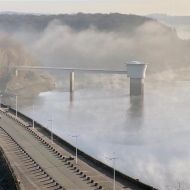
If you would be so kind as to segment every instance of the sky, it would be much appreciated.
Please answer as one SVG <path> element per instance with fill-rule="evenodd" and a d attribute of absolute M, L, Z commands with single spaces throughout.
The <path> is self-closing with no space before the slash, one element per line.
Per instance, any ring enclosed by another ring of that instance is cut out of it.
<path fill-rule="evenodd" d="M 47 13 L 56 14 L 65 13 L 72 14 L 80 12 L 89 13 L 111 13 L 116 12 L 126 14 L 130 14 L 145 15 L 155 13 L 159 13 L 171 15 L 184 15 L 182 16 L 190 15 L 190 0 L 61 0 L 57 1 L 35 0 L 31 1 L 27 0 L 23 1 L 15 0 L 10 1 L 10 0 L 6 1 L 0 0 L 0 11 L 11 11 L 15 12 L 34 13 L 42 13 L 49 14 Z"/>

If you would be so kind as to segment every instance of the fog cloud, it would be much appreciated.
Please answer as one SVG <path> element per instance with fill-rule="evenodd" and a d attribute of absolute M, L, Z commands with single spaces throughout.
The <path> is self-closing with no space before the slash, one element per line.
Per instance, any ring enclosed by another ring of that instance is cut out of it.
<path fill-rule="evenodd" d="M 68 67 L 87 68 L 100 68 L 120 70 L 126 69 L 124 63 L 128 61 L 135 60 L 143 61 L 149 63 L 148 72 L 155 72 L 162 71 L 166 69 L 174 69 L 179 66 L 179 59 L 183 64 L 180 63 L 180 67 L 185 66 L 187 61 L 190 60 L 189 55 L 186 55 L 187 51 L 186 46 L 178 47 L 176 42 L 177 36 L 171 29 L 153 21 L 144 24 L 137 28 L 132 35 L 116 32 L 106 32 L 97 30 L 94 26 L 82 31 L 76 31 L 68 26 L 67 25 L 63 25 L 57 20 L 53 20 L 45 30 L 40 33 L 34 32 L 30 33 L 23 31 L 14 34 L 14 38 L 20 40 L 30 48 L 36 55 L 42 61 L 43 65 Z M 181 51 L 185 54 L 185 58 L 181 55 Z"/>
<path fill-rule="evenodd" d="M 39 56 L 43 62 L 44 65 L 49 65 L 70 67 L 74 67 L 103 68 L 110 67 L 120 68 L 124 68 L 123 64 L 126 60 L 126 54 L 131 47 L 132 47 L 131 40 L 126 39 L 113 32 L 107 33 L 96 30 L 93 26 L 86 30 L 78 32 L 75 31 L 68 26 L 60 24 L 56 19 L 55 21 L 51 22 L 47 28 L 40 34 L 34 36 L 32 35 L 32 40 L 29 41 L 29 45 L 32 50 L 37 53 L 37 56 Z M 30 35 L 22 33 L 22 37 L 19 33 L 15 35 L 15 38 L 18 38 L 28 45 L 28 41 L 26 40 L 31 39 Z"/>
<path fill-rule="evenodd" d="M 176 28 L 178 32 L 179 37 L 183 39 L 190 39 L 190 24 L 186 25 L 181 25 L 177 27 Z"/>
<path fill-rule="evenodd" d="M 188 147 L 189 141 L 183 139 L 189 139 L 188 132 L 189 114 L 188 100 L 188 88 L 182 86 L 162 85 L 156 89 L 155 82 L 150 88 L 146 82 L 146 106 L 141 106 L 139 111 L 130 104 L 127 98 L 129 88 L 129 84 L 124 76 L 104 77 L 91 76 L 92 82 L 87 76 L 85 82 L 90 84 L 91 88 L 94 83 L 109 88 L 113 86 L 118 88 L 108 92 L 101 89 L 92 91 L 82 90 L 76 91 L 77 101 L 74 102 L 75 108 L 70 110 L 70 103 L 68 99 L 69 93 L 61 94 L 52 92 L 42 98 L 43 100 L 41 105 L 37 102 L 39 113 L 46 112 L 62 113 L 55 121 L 55 131 L 66 140 L 70 140 L 65 132 L 68 131 L 74 132 L 78 127 L 81 133 L 79 146 L 89 153 L 94 155 L 105 161 L 102 155 L 107 152 L 110 156 L 112 152 L 107 151 L 121 150 L 118 154 L 117 168 L 123 168 L 123 172 L 140 179 L 144 182 L 157 186 L 161 189 L 166 189 L 166 184 L 175 187 L 178 181 L 185 182 L 186 187 L 190 186 L 189 179 L 190 174 L 187 169 L 190 164 Z M 178 69 L 179 63 L 182 65 L 184 58 L 187 63 L 190 59 L 185 46 L 179 47 L 175 45 L 175 32 L 159 24 L 152 22 L 146 23 L 135 30 L 133 35 L 114 32 L 105 32 L 97 30 L 94 26 L 82 31 L 76 31 L 66 25 L 62 25 L 59 21 L 55 20 L 49 24 L 47 28 L 40 33 L 21 31 L 14 35 L 14 38 L 20 40 L 32 50 L 41 61 L 43 65 L 68 67 L 89 68 L 125 69 L 124 62 L 132 60 L 144 61 L 149 63 L 148 72 L 153 72 L 167 70 L 159 77 L 165 79 L 169 75 L 175 79 L 175 75 L 172 70 Z M 43 123 L 43 118 L 38 114 L 35 119 Z M 187 106 L 185 111 L 183 108 L 183 104 Z M 185 135 L 180 135 L 184 131 Z M 99 151 L 96 147 L 101 147 Z M 83 79 L 81 83 L 85 83 Z"/>

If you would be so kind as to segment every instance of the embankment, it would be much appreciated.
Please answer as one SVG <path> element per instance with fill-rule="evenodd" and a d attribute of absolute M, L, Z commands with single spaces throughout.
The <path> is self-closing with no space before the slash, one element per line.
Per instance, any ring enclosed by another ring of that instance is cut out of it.
<path fill-rule="evenodd" d="M 7 158 L 4 153 L 4 152 L 0 146 L 0 190 L 19 190 L 19 187 L 17 183 L 16 182 L 16 175 L 15 177 L 14 172 L 10 165 L 10 163 L 9 163 Z"/>

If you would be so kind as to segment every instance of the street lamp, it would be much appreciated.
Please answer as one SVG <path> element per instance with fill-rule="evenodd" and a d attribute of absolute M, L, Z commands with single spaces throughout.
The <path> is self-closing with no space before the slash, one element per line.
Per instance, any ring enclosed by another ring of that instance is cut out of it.
<path fill-rule="evenodd" d="M 179 189 L 176 190 L 184 190 L 180 188 L 182 187 L 181 186 L 179 181 Z M 176 189 L 171 189 L 168 185 L 167 188 L 168 186 L 168 190 L 174 190 Z"/>
<path fill-rule="evenodd" d="M 51 121 L 51 141 L 53 145 L 53 119 L 54 121 L 53 116 L 52 114 L 51 119 L 47 119 L 44 117 L 47 121 Z"/>
<path fill-rule="evenodd" d="M 115 151 L 113 154 L 113 157 L 111 158 L 104 156 L 106 159 L 113 160 L 113 167 L 114 171 L 113 178 L 113 190 L 115 190 L 115 161 L 117 158 L 115 156 Z"/>
<path fill-rule="evenodd" d="M 17 117 L 17 107 L 18 97 L 17 94 L 15 99 L 9 96 L 9 98 L 16 101 L 16 105 L 15 103 L 16 107 L 16 119 Z"/>
<path fill-rule="evenodd" d="M 0 95 L 0 109 L 1 107 L 1 102 L 2 104 L 1 99 L 3 95 Z"/>
<path fill-rule="evenodd" d="M 77 144 L 77 137 L 81 135 L 78 135 L 77 131 L 76 130 L 76 135 L 70 135 L 68 132 L 67 134 L 72 137 L 75 137 L 76 139 L 76 160 L 75 158 L 76 161 L 76 165 L 77 163 L 77 149 L 78 151 Z"/>
<path fill-rule="evenodd" d="M 34 105 L 32 106 L 33 112 L 33 130 L 34 128 L 34 112 L 35 106 Z M 25 106 L 30 109 L 32 108 L 27 106 Z"/>

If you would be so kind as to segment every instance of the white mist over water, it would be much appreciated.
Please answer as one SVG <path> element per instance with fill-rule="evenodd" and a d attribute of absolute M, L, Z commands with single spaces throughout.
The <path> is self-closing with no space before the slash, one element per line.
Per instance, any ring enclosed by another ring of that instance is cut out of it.
<path fill-rule="evenodd" d="M 187 189 L 190 187 L 190 153 L 189 149 L 190 139 L 189 117 L 190 109 L 190 99 L 189 95 L 190 89 L 190 82 L 151 83 L 146 80 L 144 99 L 132 98 L 129 97 L 129 84 L 127 80 L 125 88 L 119 87 L 106 88 L 104 89 L 100 87 L 79 89 L 75 91 L 73 102 L 70 102 L 70 93 L 57 91 L 42 93 L 37 98 L 34 103 L 36 107 L 34 119 L 46 126 L 50 128 L 50 124 L 41 116 L 45 115 L 49 119 L 52 113 L 55 119 L 53 123 L 54 128 L 54 132 L 75 146 L 75 140 L 67 135 L 67 132 L 74 135 L 77 130 L 80 135 L 78 142 L 79 148 L 88 154 L 112 166 L 112 162 L 106 160 L 103 155 L 112 156 L 114 151 L 119 159 L 116 162 L 116 168 L 124 173 L 160 189 L 167 189 L 167 185 L 176 189 L 179 181 L 181 182 L 182 188 Z M 31 117 L 32 117 L 32 111 L 21 106 L 20 101 L 20 111 Z M 28 105 L 33 104 L 33 102 L 28 102 Z"/>

